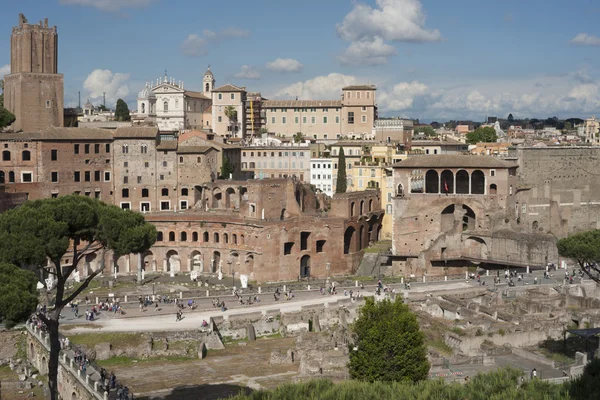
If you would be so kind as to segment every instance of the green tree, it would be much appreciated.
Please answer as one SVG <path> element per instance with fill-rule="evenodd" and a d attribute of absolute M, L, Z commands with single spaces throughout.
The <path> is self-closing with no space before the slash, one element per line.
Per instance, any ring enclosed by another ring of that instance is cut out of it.
<path fill-rule="evenodd" d="M 564 131 L 566 133 L 572 130 L 573 128 L 572 123 L 568 121 L 567 120 L 564 124 L 563 132 Z"/>
<path fill-rule="evenodd" d="M 593 264 L 600 262 L 600 230 L 592 230 L 574 234 L 562 239 L 557 242 L 557 248 L 560 256 L 576 261 L 584 272 L 592 279 L 599 284 L 600 282 L 599 276 L 600 272 L 600 267 Z M 585 267 L 589 265 L 589 270 Z"/>
<path fill-rule="evenodd" d="M 235 127 L 237 126 L 237 111 L 234 106 L 229 106 L 225 107 L 224 111 L 225 115 L 228 119 L 229 123 L 229 129 L 232 135 L 233 135 L 235 131 Z"/>
<path fill-rule="evenodd" d="M 417 382 L 427 378 L 430 366 L 427 357 L 424 335 L 420 328 L 416 317 L 408 308 L 398 296 L 394 302 L 387 299 L 376 303 L 372 298 L 366 298 L 364 306 L 360 310 L 360 314 L 353 327 L 353 332 L 356 336 L 355 349 L 350 351 L 350 360 L 348 365 L 351 378 L 370 382 L 377 381 L 410 381 Z"/>
<path fill-rule="evenodd" d="M 515 120 L 513 115 L 511 114 L 513 113 L 509 113 L 508 117 L 507 118 L 508 122 L 514 122 L 514 120 Z"/>
<path fill-rule="evenodd" d="M 231 174 L 233 174 L 234 170 L 234 168 L 229 159 L 229 158 L 224 156 L 223 158 L 223 162 L 221 168 L 221 179 L 229 179 Z"/>
<path fill-rule="evenodd" d="M 2 93 L 0 95 L 0 108 L 3 108 L 4 106 L 4 80 L 2 79 L 0 79 L 0 91 L 2 91 Z"/>
<path fill-rule="evenodd" d="M 50 353 L 48 369 L 49 387 L 52 400 L 58 399 L 57 384 L 58 359 L 60 350 L 59 335 L 59 317 L 62 309 L 70 302 L 75 299 L 104 268 L 104 253 L 108 250 L 112 250 L 116 256 L 143 252 L 150 248 L 156 239 L 156 230 L 154 226 L 146 222 L 141 214 L 125 210 L 85 196 L 70 195 L 52 199 L 29 201 L 19 207 L 0 214 L 0 262 L 6 262 L 22 267 L 35 267 L 42 275 L 51 275 L 55 280 L 55 297 L 47 315 L 38 314 L 38 318 L 42 320 L 48 329 L 50 338 Z M 80 286 L 70 293 L 65 292 L 67 281 L 85 257 L 97 253 L 101 253 L 101 265 L 95 270 L 90 272 Z M 61 261 L 65 256 L 72 261 L 70 265 L 61 266 Z"/>
<path fill-rule="evenodd" d="M 11 264 L 0 262 L 0 322 L 4 322 L 8 328 L 13 327 L 16 323 L 24 321 L 35 311 L 38 301 L 37 284 L 38 280 L 32 271 L 25 270 Z"/>
<path fill-rule="evenodd" d="M 421 126 L 414 128 L 414 134 L 422 133 L 427 137 L 432 137 L 437 136 L 437 134 L 432 126 Z"/>
<path fill-rule="evenodd" d="M 298 143 L 304 140 L 304 134 L 303 136 L 302 132 L 297 132 L 293 137 L 295 143 Z"/>
<path fill-rule="evenodd" d="M 466 138 L 468 144 L 474 144 L 482 142 L 488 143 L 497 141 L 497 135 L 494 128 L 490 127 L 480 127 L 471 132 L 467 133 Z"/>
<path fill-rule="evenodd" d="M 11 112 L 4 108 L 4 80 L 0 78 L 0 90 L 3 92 L 0 95 L 0 129 L 4 128 L 4 127 L 12 124 L 16 119 L 15 115 L 11 113 Z"/>
<path fill-rule="evenodd" d="M 129 121 L 131 120 L 129 108 L 128 107 L 124 100 L 120 99 L 118 99 L 116 103 L 115 112 L 115 119 L 118 121 Z"/>
<path fill-rule="evenodd" d="M 337 180 L 336 185 L 335 193 L 345 193 L 347 189 L 346 172 L 346 167 L 345 156 L 344 152 L 343 147 L 340 147 L 338 162 Z"/>

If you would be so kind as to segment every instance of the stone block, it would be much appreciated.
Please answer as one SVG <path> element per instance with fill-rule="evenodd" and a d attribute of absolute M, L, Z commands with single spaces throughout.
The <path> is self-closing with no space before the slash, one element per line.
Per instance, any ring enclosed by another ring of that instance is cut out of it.
<path fill-rule="evenodd" d="M 248 325 L 247 326 L 247 337 L 249 341 L 255 341 L 256 339 L 256 334 L 255 330 L 254 325 L 250 324 Z"/>
<path fill-rule="evenodd" d="M 105 360 L 110 358 L 111 356 L 111 344 L 107 342 L 102 342 L 104 343 L 99 343 L 94 346 L 94 348 L 96 355 L 96 359 L 99 360 Z"/>
<path fill-rule="evenodd" d="M 206 358 L 207 354 L 207 348 L 205 342 L 200 342 L 200 344 L 198 350 L 198 357 L 199 359 L 203 359 Z"/>

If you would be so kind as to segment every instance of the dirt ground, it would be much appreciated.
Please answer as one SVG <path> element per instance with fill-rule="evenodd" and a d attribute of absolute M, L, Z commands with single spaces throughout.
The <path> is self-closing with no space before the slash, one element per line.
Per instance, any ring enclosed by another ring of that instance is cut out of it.
<path fill-rule="evenodd" d="M 269 365 L 271 351 L 277 349 L 287 349 L 293 346 L 294 338 L 271 338 L 262 339 L 242 345 L 235 343 L 226 344 L 226 349 L 209 351 L 207 357 L 203 360 L 175 361 L 142 361 L 132 364 L 119 366 L 115 365 L 110 368 L 140 399 L 216 399 L 236 394 L 241 390 L 253 390 L 263 388 L 273 388 L 283 383 L 290 382 L 298 370 L 299 364 Z"/>

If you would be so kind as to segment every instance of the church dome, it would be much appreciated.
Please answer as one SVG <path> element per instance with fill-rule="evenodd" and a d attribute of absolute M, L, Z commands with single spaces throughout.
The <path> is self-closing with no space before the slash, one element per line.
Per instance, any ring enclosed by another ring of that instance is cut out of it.
<path fill-rule="evenodd" d="M 206 77 L 213 77 L 214 79 L 214 76 L 211 70 L 210 71 L 210 66 L 209 66 L 205 74 L 203 75 Z"/>
<path fill-rule="evenodd" d="M 140 92 L 139 91 L 138 98 L 141 99 L 145 99 L 154 98 L 155 96 L 154 92 L 152 91 L 148 85 Z"/>

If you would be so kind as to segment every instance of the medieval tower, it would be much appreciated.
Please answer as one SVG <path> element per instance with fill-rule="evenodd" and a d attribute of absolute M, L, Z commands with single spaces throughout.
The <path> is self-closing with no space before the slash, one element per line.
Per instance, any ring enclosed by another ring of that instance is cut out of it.
<path fill-rule="evenodd" d="M 20 13 L 18 26 L 12 28 L 11 41 L 11 69 L 10 74 L 5 76 L 5 107 L 16 116 L 16 120 L 12 127 L 14 131 L 36 132 L 51 126 L 63 126 L 64 81 L 63 75 L 58 73 L 58 38 L 56 26 L 48 27 L 48 20 L 41 21 L 37 24 L 29 24 L 24 15 Z"/>

